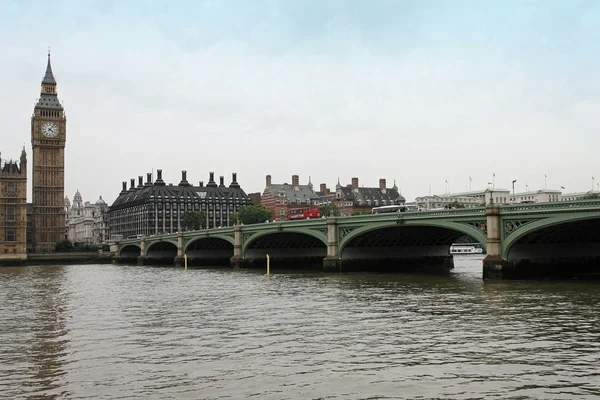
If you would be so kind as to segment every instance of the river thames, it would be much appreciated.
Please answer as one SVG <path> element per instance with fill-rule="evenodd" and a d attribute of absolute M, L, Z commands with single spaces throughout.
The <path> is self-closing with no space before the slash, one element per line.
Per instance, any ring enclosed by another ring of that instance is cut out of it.
<path fill-rule="evenodd" d="M 144 399 L 434 399 L 596 399 L 600 397 L 600 282 L 505 281 L 484 283 L 481 279 L 481 256 L 455 257 L 455 269 L 447 276 L 368 274 L 275 273 L 268 277 L 258 271 L 244 271 L 101 265 L 90 265 L 0 268 L 0 397 L 10 399 Z"/>

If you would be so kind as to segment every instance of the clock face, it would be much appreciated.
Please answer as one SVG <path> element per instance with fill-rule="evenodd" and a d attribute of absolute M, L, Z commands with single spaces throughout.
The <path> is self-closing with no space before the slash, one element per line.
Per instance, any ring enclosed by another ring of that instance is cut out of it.
<path fill-rule="evenodd" d="M 59 132 L 59 127 L 56 123 L 52 122 L 45 122 L 42 126 L 41 130 L 43 135 L 49 138 L 53 138 L 57 136 Z"/>

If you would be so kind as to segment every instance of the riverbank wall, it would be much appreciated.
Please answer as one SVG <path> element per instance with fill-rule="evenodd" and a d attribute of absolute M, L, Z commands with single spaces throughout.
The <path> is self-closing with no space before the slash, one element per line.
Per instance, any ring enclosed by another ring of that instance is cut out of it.
<path fill-rule="evenodd" d="M 97 253 L 99 252 L 58 252 L 54 253 L 33 253 L 27 254 L 27 259 L 17 259 L 13 258 L 5 259 L 0 258 L 0 266 L 13 266 L 46 265 L 69 264 L 109 264 L 113 262 L 113 254 L 109 252 Z"/>

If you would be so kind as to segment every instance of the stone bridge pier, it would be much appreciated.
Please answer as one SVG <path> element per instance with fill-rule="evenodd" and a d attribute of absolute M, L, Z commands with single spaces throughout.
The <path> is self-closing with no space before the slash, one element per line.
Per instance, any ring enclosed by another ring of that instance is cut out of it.
<path fill-rule="evenodd" d="M 494 206 L 486 208 L 487 228 L 487 254 L 483 261 L 483 279 L 502 279 L 502 270 L 506 261 L 503 256 L 502 247 L 501 227 L 500 214 L 500 210 L 498 206 Z"/>
<path fill-rule="evenodd" d="M 336 218 L 328 218 L 327 223 L 327 254 L 323 262 L 323 266 L 325 270 L 332 271 L 342 271 L 342 260 L 340 256 L 339 247 L 339 232 Z"/>

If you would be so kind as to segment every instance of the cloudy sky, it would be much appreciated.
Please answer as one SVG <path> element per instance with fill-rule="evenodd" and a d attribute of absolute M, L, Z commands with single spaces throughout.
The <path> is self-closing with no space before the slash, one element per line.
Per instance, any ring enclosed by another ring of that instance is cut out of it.
<path fill-rule="evenodd" d="M 95 201 L 101 194 L 110 204 L 120 192 L 121 182 L 162 168 L 164 180 L 177 184 L 185 168 L 190 182 L 207 181 L 210 170 L 230 183 L 232 171 L 246 192 L 263 191 L 266 174 L 271 174 L 275 183 L 291 182 L 291 174 L 299 174 L 302 182 L 346 184 L 356 175 L 363 186 L 378 186 L 378 178 L 386 178 L 390 187 L 394 179 L 408 200 L 424 194 L 465 191 L 472 177 L 472 189 L 484 188 L 496 174 L 495 186 L 509 188 L 516 178 L 516 191 L 543 188 L 546 174 L 548 188 L 584 191 L 592 188 L 592 177 L 600 178 L 600 4 L 596 1 L 424 1 L 362 0 L 118 1 L 3 1 L 0 17 L 2 95 L 0 99 L 0 117 L 3 127 L 1 149 L 3 159 L 18 157 L 23 144 L 31 155 L 30 119 L 45 69 L 47 48 L 51 45 L 53 70 L 58 83 L 58 94 L 67 111 L 66 193 L 71 198 L 78 188 L 86 200 Z"/>

